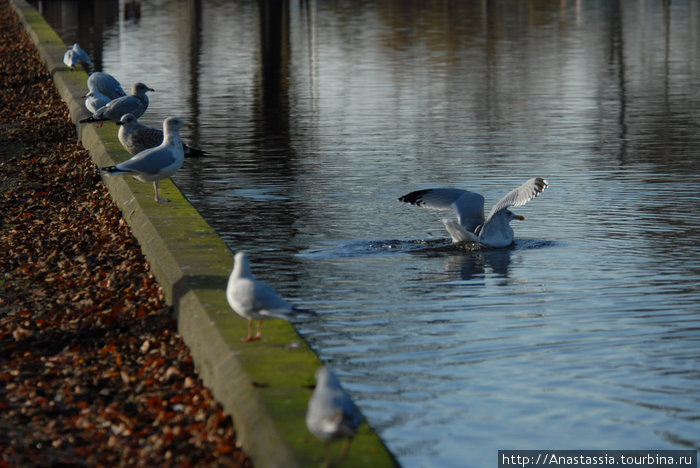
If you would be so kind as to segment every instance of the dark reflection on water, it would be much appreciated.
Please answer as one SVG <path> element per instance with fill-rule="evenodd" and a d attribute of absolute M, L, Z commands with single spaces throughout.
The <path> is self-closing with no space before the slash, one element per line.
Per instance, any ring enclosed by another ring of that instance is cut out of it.
<path fill-rule="evenodd" d="M 299 1 L 162 1 L 139 2 L 40 1 L 41 9 L 69 44 L 76 40 L 96 59 L 96 65 L 125 82 L 143 81 L 157 89 L 142 122 L 155 126 L 173 112 L 197 123 L 186 138 L 210 157 L 185 164 L 175 182 L 231 247 L 250 251 L 254 272 L 301 305 L 318 311 L 319 320 L 296 325 L 322 358 L 332 363 L 375 427 L 406 466 L 490 466 L 499 448 L 671 448 L 700 446 L 696 422 L 699 416 L 700 275 L 700 2 L 576 1 L 549 2 Z M 547 178 L 551 187 L 537 199 L 515 211 L 528 219 L 514 224 L 516 243 L 511 249 L 474 251 L 450 245 L 440 219 L 454 213 L 422 210 L 396 201 L 410 190 L 438 186 L 465 187 L 485 195 L 487 209 L 508 191 L 536 174 Z"/>

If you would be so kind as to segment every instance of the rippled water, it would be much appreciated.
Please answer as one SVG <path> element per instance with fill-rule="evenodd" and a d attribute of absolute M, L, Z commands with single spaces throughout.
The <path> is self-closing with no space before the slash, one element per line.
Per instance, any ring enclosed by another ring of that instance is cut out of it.
<path fill-rule="evenodd" d="M 399 2 L 383 1 L 293 2 L 281 7 L 270 2 L 173 1 L 79 3 L 39 2 L 68 43 L 76 39 L 97 59 L 97 65 L 126 83 L 142 80 L 157 90 L 142 122 L 154 125 L 173 112 L 197 123 L 187 140 L 209 153 L 209 158 L 187 162 L 174 180 L 233 250 L 249 251 L 255 273 L 302 306 L 318 310 L 319 320 L 296 325 L 323 359 L 331 362 L 373 425 L 405 466 L 494 466 L 497 449 L 530 448 L 646 449 L 699 447 L 700 384 L 700 2 Z M 533 175 L 547 178 L 551 187 L 527 206 L 514 210 L 528 219 L 514 224 L 516 243 L 511 249 L 472 252 L 451 248 L 440 219 L 453 216 L 398 203 L 397 198 L 410 190 L 438 186 L 464 187 L 485 194 L 488 209 L 501 196 Z"/>

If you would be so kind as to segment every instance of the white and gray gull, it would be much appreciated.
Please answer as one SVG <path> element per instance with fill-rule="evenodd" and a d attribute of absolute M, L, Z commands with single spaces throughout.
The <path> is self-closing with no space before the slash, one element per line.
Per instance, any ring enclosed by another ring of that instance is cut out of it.
<path fill-rule="evenodd" d="M 93 72 L 88 78 L 87 82 L 88 92 L 83 97 L 85 100 L 85 107 L 94 115 L 97 110 L 106 105 L 112 100 L 117 99 L 126 95 L 118 81 L 113 76 L 103 72 Z"/>
<path fill-rule="evenodd" d="M 279 295 L 272 286 L 255 278 L 251 271 L 247 255 L 243 252 L 237 252 L 234 257 L 234 265 L 227 284 L 226 295 L 230 307 L 240 316 L 248 320 L 248 336 L 240 340 L 246 342 L 261 339 L 262 320 L 268 318 L 277 318 L 287 320 L 289 315 L 296 309 Z M 253 320 L 258 320 L 257 334 L 253 336 Z"/>
<path fill-rule="evenodd" d="M 110 98 L 104 95 L 97 90 L 91 90 L 82 97 L 85 99 L 84 103 L 87 110 L 93 114 L 99 109 L 109 103 L 111 100 Z"/>
<path fill-rule="evenodd" d="M 325 366 L 318 369 L 316 373 L 316 386 L 313 394 L 308 404 L 306 416 L 306 425 L 310 432 L 324 442 L 324 449 L 327 466 L 330 462 L 328 447 L 330 441 L 342 438 L 346 438 L 342 451 L 342 458 L 346 457 L 351 440 L 356 434 L 359 427 L 362 423 L 363 417 L 351 398 L 342 388 L 339 381 L 332 371 Z"/>
<path fill-rule="evenodd" d="M 138 118 L 148 109 L 149 100 L 146 94 L 149 91 L 155 91 L 143 83 L 135 83 L 132 88 L 131 95 L 120 97 L 112 100 L 102 107 L 96 110 L 91 117 L 80 120 L 81 123 L 99 122 L 107 120 L 119 121 L 124 114 L 130 113 Z"/>
<path fill-rule="evenodd" d="M 66 66 L 72 71 L 77 67 L 80 62 L 85 63 L 90 69 L 93 65 L 93 64 L 86 51 L 81 48 L 78 43 L 74 43 L 64 54 L 63 61 Z"/>
<path fill-rule="evenodd" d="M 136 154 L 147 149 L 160 145 L 163 140 L 163 131 L 159 129 L 139 124 L 137 119 L 134 115 L 129 113 L 122 116 L 119 122 L 115 122 L 119 127 L 118 138 L 123 147 L 131 154 Z M 198 149 L 190 147 L 183 142 L 184 157 L 196 158 L 204 156 L 204 152 Z"/>
<path fill-rule="evenodd" d="M 167 117 L 163 123 L 164 131 L 164 139 L 160 145 L 138 153 L 127 161 L 112 166 L 100 168 L 111 176 L 127 174 L 143 182 L 153 181 L 156 202 L 168 202 L 169 200 L 159 197 L 158 188 L 158 181 L 170 177 L 182 166 L 184 158 L 183 145 L 178 131 L 186 122 L 176 117 Z"/>
<path fill-rule="evenodd" d="M 105 96 L 111 100 L 126 96 L 126 94 L 118 80 L 108 73 L 102 72 L 94 72 L 88 77 L 87 84 L 89 91 L 96 91 Z"/>
<path fill-rule="evenodd" d="M 523 205 L 535 198 L 548 187 L 547 181 L 540 177 L 536 177 L 529 180 L 517 188 L 511 191 L 495 204 L 486 219 L 484 219 L 484 197 L 480 194 L 461 189 L 449 188 L 440 188 L 420 190 L 409 193 L 399 198 L 400 201 L 430 209 L 443 210 L 455 209 L 457 221 L 442 219 L 443 223 L 454 242 L 472 241 L 492 247 L 506 247 L 512 244 L 514 239 L 514 233 L 509 223 L 514 219 L 525 220 L 523 216 L 512 213 L 508 208 L 512 206 L 518 207 Z"/>

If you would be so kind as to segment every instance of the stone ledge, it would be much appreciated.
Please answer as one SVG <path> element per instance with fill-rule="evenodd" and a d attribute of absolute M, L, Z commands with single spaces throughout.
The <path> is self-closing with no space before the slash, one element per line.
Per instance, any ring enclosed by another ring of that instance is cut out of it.
<path fill-rule="evenodd" d="M 273 467 L 316 466 L 323 460 L 323 446 L 306 429 L 304 419 L 315 371 L 322 363 L 290 324 L 280 320 L 266 322 L 264 340 L 242 344 L 239 338 L 247 334 L 247 323 L 229 309 L 224 291 L 233 260 L 232 252 L 169 179 L 159 182 L 160 192 L 172 201 L 167 204 L 154 203 L 152 185 L 136 181 L 129 177 L 104 177 L 105 183 L 128 223 L 176 315 L 179 331 L 190 349 L 199 375 L 234 421 L 238 439 L 257 467 Z M 88 116 L 81 97 L 86 91 L 87 72 L 70 70 L 61 62 L 66 45 L 35 9 L 22 0 L 10 0 L 38 49 L 42 60 L 53 78 L 60 95 L 67 104 L 80 139 L 98 166 L 112 165 L 131 156 L 118 143 L 114 123 L 105 123 L 103 127 L 91 124 L 78 124 L 79 120 Z M 372 429 L 365 423 L 354 441 L 347 460 L 338 460 L 339 449 L 333 451 L 334 466 L 396 466 L 397 462 Z"/>

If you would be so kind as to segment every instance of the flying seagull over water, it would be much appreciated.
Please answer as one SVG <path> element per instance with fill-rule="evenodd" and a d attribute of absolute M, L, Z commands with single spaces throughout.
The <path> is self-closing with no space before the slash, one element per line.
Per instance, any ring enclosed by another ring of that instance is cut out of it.
<path fill-rule="evenodd" d="M 316 387 L 308 405 L 306 416 L 306 425 L 310 432 L 324 442 L 324 450 L 327 466 L 330 462 L 328 447 L 330 441 L 341 438 L 346 438 L 342 451 L 342 458 L 346 457 L 351 442 L 363 420 L 363 417 L 351 398 L 342 388 L 337 378 L 331 370 L 324 366 L 316 371 Z"/>
<path fill-rule="evenodd" d="M 163 140 L 163 131 L 158 129 L 139 124 L 137 118 L 130 114 L 124 114 L 116 124 L 120 127 L 118 133 L 118 138 L 124 148 L 133 155 L 150 148 L 160 145 Z M 203 151 L 190 147 L 183 142 L 184 157 L 189 157 L 196 158 L 206 155 Z"/>
<path fill-rule="evenodd" d="M 143 182 L 153 181 L 156 202 L 168 202 L 169 200 L 160 198 L 158 192 L 158 181 L 170 177 L 182 166 L 184 158 L 183 146 L 178 130 L 187 123 L 176 117 L 168 117 L 163 124 L 165 137 L 160 145 L 141 152 L 124 162 L 108 167 L 100 168 L 111 176 L 116 175 L 128 174 Z"/>
<path fill-rule="evenodd" d="M 514 234 L 509 222 L 515 219 L 524 220 L 523 216 L 512 213 L 508 208 L 512 206 L 518 207 L 523 205 L 535 198 L 548 187 L 547 181 L 542 178 L 537 177 L 529 180 L 506 195 L 493 206 L 486 220 L 484 220 L 484 197 L 479 194 L 465 190 L 450 188 L 439 188 L 414 191 L 399 198 L 400 201 L 430 209 L 443 210 L 455 209 L 457 217 L 457 222 L 451 220 L 443 219 L 443 223 L 455 243 L 466 241 L 477 242 L 492 247 L 507 247 L 513 243 Z"/>
<path fill-rule="evenodd" d="M 288 319 L 288 315 L 294 311 L 294 307 L 281 297 L 270 285 L 255 278 L 251 271 L 247 255 L 243 252 L 237 252 L 234 257 L 234 266 L 227 285 L 226 296 L 229 304 L 234 311 L 242 317 L 248 319 L 248 336 L 240 340 L 246 342 L 261 339 L 262 320 L 268 318 Z M 253 337 L 253 320 L 258 320 L 257 334 Z"/>
<path fill-rule="evenodd" d="M 138 118 L 145 112 L 148 106 L 149 102 L 146 92 L 155 90 L 142 83 L 134 83 L 131 95 L 120 97 L 111 101 L 99 109 L 90 117 L 79 121 L 82 123 L 98 122 L 108 120 L 119 121 L 124 114 L 130 113 Z"/>
<path fill-rule="evenodd" d="M 81 62 L 85 63 L 90 69 L 93 65 L 93 63 L 90 59 L 87 53 L 80 47 L 78 43 L 74 43 L 64 54 L 63 61 L 66 66 L 68 66 L 71 71 L 73 71 L 77 65 Z"/>

